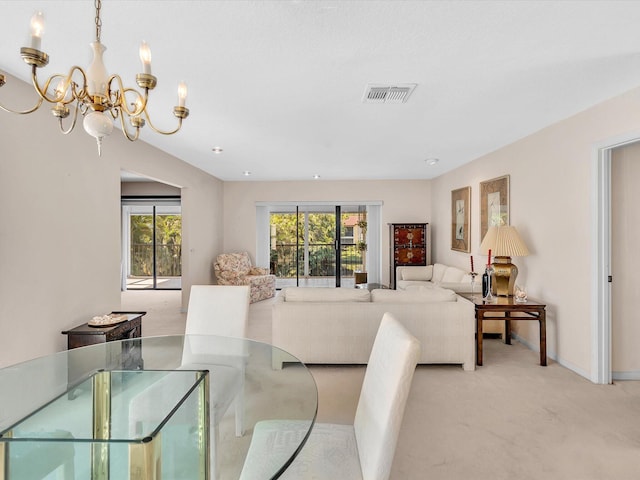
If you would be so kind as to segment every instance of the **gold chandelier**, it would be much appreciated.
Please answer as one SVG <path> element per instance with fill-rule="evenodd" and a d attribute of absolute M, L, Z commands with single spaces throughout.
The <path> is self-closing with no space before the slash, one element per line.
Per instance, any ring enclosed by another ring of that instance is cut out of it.
<path fill-rule="evenodd" d="M 100 18 L 101 0 L 95 0 L 95 41 L 90 44 L 93 52 L 93 61 L 86 70 L 74 65 L 67 75 L 55 74 L 50 76 L 42 86 L 37 80 L 37 69 L 46 66 L 49 61 L 49 56 L 41 50 L 41 39 L 44 28 L 44 18 L 42 12 L 38 12 L 31 18 L 31 46 L 20 48 L 20 55 L 31 68 L 32 83 L 39 97 L 37 103 L 31 108 L 21 111 L 12 110 L 0 104 L 1 109 L 11 113 L 28 114 L 38 110 L 44 101 L 54 104 L 51 110 L 54 117 L 58 118 L 61 132 L 66 135 L 74 129 L 79 113 L 84 117 L 83 126 L 87 133 L 96 138 L 99 156 L 101 153 L 102 139 L 112 133 L 114 120 L 120 119 L 123 135 L 132 142 L 139 138 L 140 130 L 146 123 L 156 132 L 165 135 L 170 135 L 179 131 L 183 120 L 189 116 L 189 110 L 184 106 L 187 92 L 186 85 L 181 82 L 178 88 L 178 105 L 173 108 L 173 114 L 178 120 L 178 125 L 174 130 L 164 131 L 157 128 L 152 123 L 147 110 L 148 94 L 157 85 L 157 78 L 151 74 L 151 53 L 148 45 L 143 41 L 139 51 L 144 73 L 136 74 L 136 82 L 142 93 L 133 88 L 124 87 L 121 77 L 117 74 L 109 75 L 103 61 L 103 54 L 106 48 L 100 41 L 102 23 Z M 5 76 L 0 73 L 0 88 L 6 83 Z M 63 124 L 63 120 L 72 115 L 67 128 Z M 125 117 L 129 120 L 132 132 L 126 124 Z"/>

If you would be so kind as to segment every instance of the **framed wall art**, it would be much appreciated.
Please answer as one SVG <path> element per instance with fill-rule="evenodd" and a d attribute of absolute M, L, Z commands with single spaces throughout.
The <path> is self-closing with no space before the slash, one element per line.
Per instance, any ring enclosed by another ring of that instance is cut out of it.
<path fill-rule="evenodd" d="M 451 195 L 452 228 L 451 231 L 451 249 L 457 251 L 470 253 L 470 209 L 471 187 L 465 187 L 456 190 L 452 190 Z"/>
<path fill-rule="evenodd" d="M 485 181 L 480 183 L 480 199 L 481 243 L 490 226 L 509 225 L 509 175 L 500 177 Z"/>

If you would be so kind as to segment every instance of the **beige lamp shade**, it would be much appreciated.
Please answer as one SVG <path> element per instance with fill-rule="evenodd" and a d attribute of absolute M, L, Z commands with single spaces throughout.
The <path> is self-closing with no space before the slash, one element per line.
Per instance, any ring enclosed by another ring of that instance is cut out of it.
<path fill-rule="evenodd" d="M 529 255 L 529 251 L 526 245 L 521 238 L 515 227 L 507 225 L 490 226 L 479 248 L 483 254 L 491 250 L 493 256 L 503 256 L 507 257 L 516 256 L 525 256 Z"/>

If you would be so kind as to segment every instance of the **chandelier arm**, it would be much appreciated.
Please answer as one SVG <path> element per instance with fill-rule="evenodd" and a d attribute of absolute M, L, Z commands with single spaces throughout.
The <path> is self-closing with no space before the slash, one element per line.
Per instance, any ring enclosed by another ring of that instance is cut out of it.
<path fill-rule="evenodd" d="M 87 91 L 88 87 L 86 73 L 81 67 L 77 66 L 73 66 L 70 70 L 68 77 L 71 83 L 71 89 L 73 98 L 77 99 L 78 101 L 83 103 L 86 102 L 88 95 Z M 82 78 L 82 87 L 78 90 L 79 85 L 71 79 L 75 71 L 79 72 Z"/>
<path fill-rule="evenodd" d="M 71 87 L 71 98 L 67 101 L 61 103 L 67 104 L 71 103 L 75 100 L 82 102 L 86 101 L 87 93 L 87 81 L 86 74 L 82 68 L 78 66 L 72 66 L 68 74 L 65 78 L 65 93 L 69 86 Z M 73 76 L 75 72 L 79 72 L 79 73 L 82 78 L 82 88 L 78 89 L 79 84 L 73 81 Z"/>
<path fill-rule="evenodd" d="M 77 105 L 75 106 L 74 107 L 74 114 L 73 119 L 69 128 L 65 130 L 63 126 L 63 118 L 59 118 L 59 123 L 60 129 L 62 134 L 66 135 L 70 133 L 70 132 L 74 130 L 77 121 L 78 113 L 79 109 Z"/>
<path fill-rule="evenodd" d="M 107 83 L 106 94 L 112 108 L 121 108 L 123 103 L 123 93 L 120 93 L 124 90 L 121 78 L 118 74 L 114 74 L 109 77 Z M 112 87 L 112 84 L 114 80 L 118 83 L 118 88 L 114 90 Z"/>
<path fill-rule="evenodd" d="M 20 115 L 33 113 L 35 111 L 39 109 L 43 102 L 43 98 L 39 98 L 37 102 L 32 108 L 22 111 L 13 110 L 0 104 L 0 109 L 4 111 L 9 113 L 20 114 Z"/>
<path fill-rule="evenodd" d="M 48 78 L 45 83 L 43 88 L 41 88 L 38 82 L 37 75 L 37 67 L 33 65 L 32 70 L 32 83 L 34 88 L 40 97 L 50 103 L 57 103 L 57 98 L 51 98 L 47 97 L 46 93 L 49 88 L 52 81 L 57 75 L 54 75 Z"/>
<path fill-rule="evenodd" d="M 136 116 L 141 114 L 146 108 L 148 97 L 148 89 L 145 89 L 145 93 L 143 96 L 140 92 L 133 88 L 125 88 L 121 78 L 118 74 L 114 74 L 109 77 L 108 84 L 108 91 L 111 96 L 115 95 L 115 99 L 110 98 L 114 106 L 121 108 L 123 112 L 130 116 Z M 127 92 L 133 92 L 140 102 L 134 102 L 136 108 L 132 110 L 128 107 L 126 96 Z M 118 88 L 115 92 L 112 88 L 113 81 L 117 81 Z"/>
<path fill-rule="evenodd" d="M 34 88 L 40 97 L 50 103 L 59 103 L 68 104 L 77 99 L 82 101 L 86 95 L 86 77 L 85 73 L 81 67 L 76 66 L 72 66 L 67 76 L 63 76 L 62 74 L 54 74 L 47 79 L 43 87 L 40 87 L 37 77 L 37 71 L 35 65 L 32 68 L 32 83 Z M 69 84 L 72 84 L 72 94 L 73 98 L 65 102 L 60 100 L 56 97 L 51 98 L 47 96 L 46 92 L 50 88 L 52 81 L 57 78 L 61 78 L 64 79 L 65 85 L 65 93 L 68 88 Z M 72 82 L 72 76 L 76 71 L 80 73 L 83 79 L 83 88 L 78 91 L 75 87 L 75 82 Z"/>
<path fill-rule="evenodd" d="M 135 134 L 131 135 L 128 130 L 125 121 L 125 115 L 120 114 L 122 115 L 119 115 L 123 134 L 128 140 L 132 142 L 137 140 L 139 138 L 140 128 L 136 128 L 135 130 Z"/>
<path fill-rule="evenodd" d="M 171 135 L 176 133 L 181 129 L 182 125 L 182 118 L 178 118 L 178 125 L 174 130 L 170 131 L 164 131 L 159 129 L 154 126 L 147 111 L 145 108 L 144 114 L 149 125 L 152 129 L 153 130 L 158 133 L 164 135 Z"/>
<path fill-rule="evenodd" d="M 146 107 L 148 102 L 148 89 L 144 89 L 146 90 L 143 96 L 140 92 L 133 88 L 127 88 L 123 90 L 123 110 L 130 116 L 136 116 L 141 114 L 146 111 Z M 137 97 L 140 102 L 133 102 L 136 107 L 134 110 L 129 110 L 128 106 L 126 102 L 126 92 L 133 92 Z"/>

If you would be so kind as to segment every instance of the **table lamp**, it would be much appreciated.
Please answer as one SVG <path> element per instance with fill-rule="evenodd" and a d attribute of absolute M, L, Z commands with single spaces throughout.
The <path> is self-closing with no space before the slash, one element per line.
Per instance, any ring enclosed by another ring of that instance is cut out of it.
<path fill-rule="evenodd" d="M 526 256 L 530 253 L 527 247 L 520 237 L 515 227 L 507 225 L 490 226 L 479 248 L 483 252 L 488 252 L 490 249 L 494 256 L 493 268 L 494 272 L 491 279 L 492 293 L 499 296 L 513 296 L 514 292 L 515 280 L 518 273 L 518 269 L 511 261 L 511 256 Z"/>

